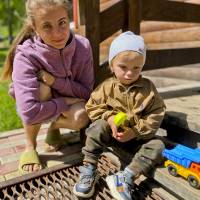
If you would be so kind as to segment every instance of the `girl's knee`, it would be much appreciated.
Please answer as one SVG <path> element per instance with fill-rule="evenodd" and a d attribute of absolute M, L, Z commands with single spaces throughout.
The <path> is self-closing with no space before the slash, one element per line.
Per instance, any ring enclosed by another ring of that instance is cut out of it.
<path fill-rule="evenodd" d="M 41 82 L 40 83 L 40 88 L 39 92 L 40 90 L 39 98 L 40 96 L 40 101 L 46 101 L 51 99 L 52 97 L 51 88 L 47 85 Z"/>
<path fill-rule="evenodd" d="M 83 109 L 75 113 L 74 117 L 74 121 L 75 125 L 77 128 L 78 129 L 79 129 L 83 128 L 87 126 L 89 122 L 89 118 L 85 110 Z"/>

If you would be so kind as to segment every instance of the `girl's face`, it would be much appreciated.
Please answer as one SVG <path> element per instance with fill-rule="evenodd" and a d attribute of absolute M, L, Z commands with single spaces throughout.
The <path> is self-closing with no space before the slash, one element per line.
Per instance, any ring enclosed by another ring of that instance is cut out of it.
<path fill-rule="evenodd" d="M 143 66 L 144 58 L 142 55 L 136 52 L 130 51 L 126 51 L 121 53 L 120 53 L 112 60 L 111 67 L 112 72 L 114 73 L 116 77 L 121 83 L 125 85 L 129 85 L 138 80 L 139 77 Z"/>
<path fill-rule="evenodd" d="M 69 38 L 70 32 L 69 25 L 69 21 L 67 11 L 61 6 L 45 6 L 38 8 L 36 12 L 35 10 L 34 23 L 34 28 L 37 34 L 42 39 L 44 43 L 55 48 L 60 49 L 64 48 Z"/>

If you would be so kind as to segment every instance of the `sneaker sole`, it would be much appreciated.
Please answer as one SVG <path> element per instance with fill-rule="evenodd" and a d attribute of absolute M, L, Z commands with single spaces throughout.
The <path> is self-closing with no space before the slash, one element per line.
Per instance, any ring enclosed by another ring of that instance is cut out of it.
<path fill-rule="evenodd" d="M 108 186 L 113 197 L 117 200 L 124 200 L 120 195 L 118 191 L 117 192 L 116 188 L 113 178 L 111 176 L 107 176 L 109 177 L 106 177 L 106 182 Z"/>
<path fill-rule="evenodd" d="M 97 177 L 94 182 L 94 184 L 90 192 L 86 194 L 85 193 L 77 192 L 75 188 L 76 187 L 76 183 L 73 188 L 73 193 L 78 197 L 84 198 L 88 198 L 92 197 L 93 193 L 94 195 L 95 190 L 95 186 L 98 181 L 98 177 Z"/>

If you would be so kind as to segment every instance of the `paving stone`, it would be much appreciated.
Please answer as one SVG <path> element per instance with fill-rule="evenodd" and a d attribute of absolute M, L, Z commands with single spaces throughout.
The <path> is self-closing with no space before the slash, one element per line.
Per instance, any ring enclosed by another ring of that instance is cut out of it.
<path fill-rule="evenodd" d="M 46 134 L 40 134 L 42 135 L 38 135 L 37 140 L 37 141 L 41 140 L 45 140 L 46 136 Z"/>
<path fill-rule="evenodd" d="M 45 141 L 43 140 L 38 140 L 37 143 L 37 148 L 42 146 L 43 148 L 45 144 Z"/>
<path fill-rule="evenodd" d="M 64 163 L 62 160 L 50 160 L 48 161 L 47 162 L 47 166 L 48 168 L 51 167 Z"/>
<path fill-rule="evenodd" d="M 0 175 L 0 182 L 2 182 L 6 180 L 4 176 Z"/>
<path fill-rule="evenodd" d="M 0 165 L 0 175 L 4 175 L 12 172 L 17 170 L 18 165 L 18 161 L 14 161 L 14 162 L 7 163 L 2 165 Z"/>
<path fill-rule="evenodd" d="M 15 153 L 15 149 L 13 148 L 4 148 L 6 149 L 1 149 L 0 153 L 0 157 L 2 157 L 13 154 Z"/>
<path fill-rule="evenodd" d="M 1 163 L 4 164 L 9 163 L 14 161 L 18 161 L 21 154 L 21 152 L 17 153 L 11 155 L 5 156 L 0 158 Z"/>
<path fill-rule="evenodd" d="M 43 154 L 45 150 L 43 146 L 39 147 L 37 147 L 37 151 L 39 154 L 40 156 L 41 152 Z"/>
<path fill-rule="evenodd" d="M 44 129 L 40 129 L 39 134 L 40 135 L 46 134 L 47 132 L 47 128 L 42 128 Z"/>
<path fill-rule="evenodd" d="M 10 139 L 8 143 L 1 144 L 0 147 L 0 152 L 1 150 L 2 149 L 11 148 L 16 146 L 17 145 L 25 144 L 25 138 L 24 140 L 10 141 Z M 0 140 L 1 142 L 1 138 Z"/>
<path fill-rule="evenodd" d="M 0 133 L 0 139 L 3 138 L 16 135 L 24 133 L 24 129 L 16 129 L 14 130 L 3 132 Z"/>
<path fill-rule="evenodd" d="M 56 159 L 58 160 L 48 160 L 47 162 L 47 166 L 50 167 L 58 165 L 63 163 L 67 163 L 71 164 L 69 163 L 74 160 L 79 159 L 82 157 L 80 153 L 77 153 L 75 154 L 64 156 L 61 158 Z"/>
<path fill-rule="evenodd" d="M 16 152 L 18 153 L 19 152 L 23 152 L 25 149 L 25 145 L 18 145 L 14 147 Z"/>
<path fill-rule="evenodd" d="M 7 143 L 9 143 L 9 139 L 7 138 L 1 138 L 0 140 L 0 144 L 4 144 L 3 145 Z"/>
<path fill-rule="evenodd" d="M 25 134 L 23 133 L 21 134 L 16 135 L 12 136 L 9 136 L 9 140 L 11 141 L 15 141 L 20 140 L 25 138 Z"/>
<path fill-rule="evenodd" d="M 5 175 L 5 179 L 8 180 L 16 177 L 21 176 L 21 175 L 18 170 L 16 171 L 14 171 Z"/>

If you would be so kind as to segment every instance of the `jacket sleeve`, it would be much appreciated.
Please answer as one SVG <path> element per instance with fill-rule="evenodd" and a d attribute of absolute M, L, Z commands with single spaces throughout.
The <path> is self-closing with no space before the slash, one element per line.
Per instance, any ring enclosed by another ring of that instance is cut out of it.
<path fill-rule="evenodd" d="M 96 88 L 92 93 L 91 96 L 86 105 L 86 110 L 88 114 L 88 115 L 92 122 L 97 120 L 99 119 L 103 119 L 107 120 L 107 119 L 111 114 L 112 116 L 113 109 L 108 107 L 107 103 L 106 105 L 107 98 L 106 89 L 105 91 L 105 86 L 104 82 Z"/>
<path fill-rule="evenodd" d="M 79 75 L 79 80 L 72 80 L 69 78 L 56 78 L 56 79 L 52 87 L 64 96 L 68 96 L 80 98 L 87 100 L 88 100 L 93 89 L 94 83 L 94 78 L 93 61 L 91 49 L 91 48 L 88 42 L 88 51 L 86 52 L 84 52 L 86 58 L 83 64 L 82 68 L 78 69 L 79 71 L 80 77 Z"/>
<path fill-rule="evenodd" d="M 164 117 L 166 108 L 163 100 L 158 93 L 154 85 L 152 83 L 152 90 L 147 98 L 143 103 L 144 110 L 143 110 L 140 118 L 136 124 L 136 125 L 132 127 L 135 132 L 137 136 L 137 139 L 149 139 L 153 137 L 159 128 Z"/>
<path fill-rule="evenodd" d="M 25 55 L 19 52 L 15 56 L 13 67 L 13 71 L 12 75 L 15 97 L 16 101 L 17 109 L 23 122 L 26 124 L 34 124 L 41 123 L 57 116 L 62 112 L 68 109 L 68 107 L 63 97 L 59 98 L 52 99 L 48 101 L 41 102 L 39 98 L 39 87 L 40 85 L 37 79 L 37 69 Z"/>

